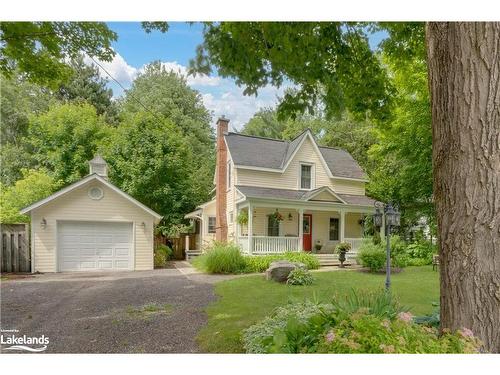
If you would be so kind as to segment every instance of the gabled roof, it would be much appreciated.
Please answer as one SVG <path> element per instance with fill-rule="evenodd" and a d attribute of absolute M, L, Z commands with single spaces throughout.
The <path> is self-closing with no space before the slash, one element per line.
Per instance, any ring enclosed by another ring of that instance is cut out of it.
<path fill-rule="evenodd" d="M 338 198 L 341 204 L 364 206 L 373 206 L 375 201 L 371 198 L 364 195 L 358 195 L 342 194 L 334 192 L 333 190 L 327 187 L 323 187 L 312 191 L 308 191 L 287 189 L 281 189 L 251 186 L 241 186 L 236 186 L 237 190 L 247 198 L 254 198 L 267 199 L 282 200 L 305 201 L 311 200 L 316 195 L 324 191 L 328 191 L 336 197 Z"/>
<path fill-rule="evenodd" d="M 225 135 L 225 141 L 232 159 L 236 167 L 245 168 L 267 170 L 277 172 L 283 172 L 305 140 L 309 138 L 318 152 L 321 159 L 331 178 L 351 179 L 365 181 L 367 180 L 367 176 L 359 165 L 349 153 L 341 149 L 318 146 L 317 142 L 310 129 L 307 129 L 291 141 L 287 141 L 246 135 L 230 132 Z"/>
<path fill-rule="evenodd" d="M 103 178 L 96 174 L 91 174 L 80 180 L 60 190 L 53 194 L 48 197 L 38 201 L 27 207 L 23 208 L 20 212 L 21 214 L 25 214 L 46 204 L 53 200 L 70 192 L 77 188 L 86 184 L 92 181 L 97 180 L 129 201 L 150 214 L 159 220 L 163 217 L 162 216 L 149 208 L 115 186 Z"/>

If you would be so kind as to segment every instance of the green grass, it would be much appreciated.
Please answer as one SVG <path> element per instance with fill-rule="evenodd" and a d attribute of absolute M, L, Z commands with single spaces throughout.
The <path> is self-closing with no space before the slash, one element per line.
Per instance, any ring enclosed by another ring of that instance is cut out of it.
<path fill-rule="evenodd" d="M 267 281 L 261 276 L 249 276 L 221 282 L 216 285 L 216 293 L 219 297 L 217 301 L 211 304 L 207 310 L 209 320 L 207 325 L 199 334 L 198 341 L 203 351 L 217 353 L 233 353 L 244 352 L 240 338 L 242 330 L 256 323 L 271 313 L 275 307 L 292 302 L 299 302 L 307 299 L 318 301 L 328 301 L 336 294 L 348 294 L 352 287 L 357 290 L 375 290 L 383 288 L 386 275 L 364 273 L 355 271 L 333 271 L 331 272 L 314 272 L 315 282 L 310 286 L 293 286 Z M 439 301 L 439 288 L 438 273 L 432 270 L 430 266 L 422 267 L 408 267 L 402 273 L 392 275 L 392 290 L 402 305 L 409 308 L 413 314 L 418 315 L 430 313 L 435 309 L 431 303 Z"/>

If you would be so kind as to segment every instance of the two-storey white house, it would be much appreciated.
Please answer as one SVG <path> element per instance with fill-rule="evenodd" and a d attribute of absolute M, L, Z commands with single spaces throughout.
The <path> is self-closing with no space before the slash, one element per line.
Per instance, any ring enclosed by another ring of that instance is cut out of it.
<path fill-rule="evenodd" d="M 374 200 L 365 195 L 366 175 L 357 162 L 345 150 L 319 146 L 310 130 L 306 130 L 291 141 L 264 138 L 228 132 L 228 119 L 220 118 L 217 123 L 217 159 L 215 176 L 216 192 L 214 199 L 201 205 L 185 217 L 198 221 L 196 247 L 203 250 L 215 240 L 235 242 L 248 254 L 263 254 L 302 250 L 309 251 L 320 245 L 322 253 L 332 252 L 339 242 L 350 242 L 354 251 L 359 247 L 363 234 L 363 217 L 374 212 Z"/>

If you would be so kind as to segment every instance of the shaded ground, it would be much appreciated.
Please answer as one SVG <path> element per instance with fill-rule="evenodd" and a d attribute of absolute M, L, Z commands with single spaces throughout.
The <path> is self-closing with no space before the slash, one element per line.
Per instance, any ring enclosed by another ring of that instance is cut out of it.
<path fill-rule="evenodd" d="M 177 268 L 134 272 L 45 274 L 27 278 L 11 279 L 1 282 L 1 329 L 18 329 L 17 336 L 48 336 L 50 341 L 46 352 L 71 353 L 190 353 L 199 351 L 195 338 L 198 332 L 206 323 L 207 319 L 204 309 L 215 297 L 212 283 L 225 278 L 196 274 L 186 263 L 177 263 Z"/>

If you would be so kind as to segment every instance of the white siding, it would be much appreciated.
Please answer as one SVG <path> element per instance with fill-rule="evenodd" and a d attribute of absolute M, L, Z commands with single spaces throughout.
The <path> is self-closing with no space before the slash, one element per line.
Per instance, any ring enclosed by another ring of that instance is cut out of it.
<path fill-rule="evenodd" d="M 57 221 L 94 221 L 127 222 L 133 223 L 135 255 L 135 270 L 147 270 L 153 268 L 153 239 L 154 217 L 98 181 L 93 181 L 78 188 L 32 211 L 33 238 L 35 271 L 46 272 L 57 272 Z M 94 186 L 98 186 L 104 190 L 104 197 L 99 200 L 89 199 L 88 190 Z M 40 222 L 44 217 L 47 223 L 45 230 L 40 227 Z M 141 225 L 144 221 L 146 228 Z"/>

